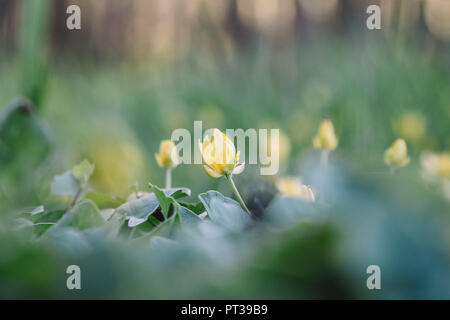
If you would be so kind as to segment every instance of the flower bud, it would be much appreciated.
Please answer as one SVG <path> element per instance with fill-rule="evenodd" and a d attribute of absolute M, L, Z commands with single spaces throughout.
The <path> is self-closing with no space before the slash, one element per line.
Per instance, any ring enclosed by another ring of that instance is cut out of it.
<path fill-rule="evenodd" d="M 384 156 L 385 163 L 393 167 L 401 167 L 406 166 L 409 162 L 409 158 L 407 154 L 407 147 L 406 143 L 403 139 L 399 138 L 385 151 Z"/>
<path fill-rule="evenodd" d="M 179 163 L 179 160 L 177 152 L 176 147 L 173 141 L 169 140 L 163 140 L 160 144 L 159 153 L 154 155 L 156 156 L 155 157 L 159 166 L 165 168 L 172 168 L 176 167 Z"/>
<path fill-rule="evenodd" d="M 317 134 L 313 140 L 313 144 L 314 148 L 318 149 L 329 150 L 333 150 L 337 147 L 338 143 L 338 139 L 335 134 L 334 127 L 330 119 L 324 118 L 321 123 Z"/>
<path fill-rule="evenodd" d="M 287 196 L 297 197 L 303 200 L 310 202 L 314 202 L 315 198 L 314 194 L 311 188 L 301 183 L 300 179 L 293 177 L 287 177 L 278 180 L 276 184 L 279 191 Z"/>
<path fill-rule="evenodd" d="M 218 129 L 213 129 L 213 137 L 210 138 L 206 136 L 202 144 L 199 140 L 199 147 L 203 160 L 205 163 L 204 167 L 207 174 L 214 178 L 217 178 L 224 175 L 234 174 L 238 174 L 242 172 L 244 168 L 244 164 L 238 163 L 240 152 L 237 152 L 233 143 L 227 136 Z"/>

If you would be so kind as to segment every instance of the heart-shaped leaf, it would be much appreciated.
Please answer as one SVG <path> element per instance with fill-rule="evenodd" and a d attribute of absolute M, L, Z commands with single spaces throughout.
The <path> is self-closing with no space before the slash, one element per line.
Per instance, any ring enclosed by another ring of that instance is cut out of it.
<path fill-rule="evenodd" d="M 198 223 L 202 221 L 195 213 L 188 209 L 180 205 L 178 205 L 177 210 L 177 212 L 180 218 L 180 222 L 182 227 L 184 228 L 188 228 L 195 227 Z"/>
<path fill-rule="evenodd" d="M 137 199 L 133 199 L 121 205 L 116 211 L 126 216 L 128 220 L 128 226 L 133 227 L 138 225 L 146 221 L 149 216 L 156 211 L 159 206 L 159 203 L 154 193 L 152 193 L 143 196 Z"/>
<path fill-rule="evenodd" d="M 212 221 L 221 225 L 232 231 L 242 231 L 251 221 L 249 216 L 241 207 L 237 202 L 229 198 L 225 197 L 220 193 L 216 191 L 208 191 L 208 192 L 200 194 L 199 197 Z"/>
<path fill-rule="evenodd" d="M 133 199 L 123 204 L 118 208 L 116 210 L 123 215 L 126 215 L 128 222 L 128 227 L 134 227 L 146 221 L 150 215 L 151 215 L 157 210 L 160 205 L 160 200 L 163 204 L 161 208 L 168 211 L 171 200 L 168 198 L 178 193 L 178 196 L 185 195 L 190 195 L 190 190 L 185 188 L 179 188 L 159 189 L 159 187 L 157 191 L 159 199 L 154 192 L 145 195 L 137 199 Z"/>

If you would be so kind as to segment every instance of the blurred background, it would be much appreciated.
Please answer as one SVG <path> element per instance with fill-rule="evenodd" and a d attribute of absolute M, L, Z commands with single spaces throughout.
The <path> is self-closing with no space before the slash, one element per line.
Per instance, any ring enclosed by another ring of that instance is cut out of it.
<path fill-rule="evenodd" d="M 409 185 L 418 185 L 419 155 L 423 150 L 444 151 L 450 149 L 450 0 L 444 0 L 132 0 L 69 0 L 0 0 L 0 207 L 5 211 L 41 204 L 48 197 L 51 178 L 86 158 L 96 165 L 92 183 L 97 190 L 126 197 L 136 187 L 145 191 L 148 182 L 163 186 L 165 172 L 158 167 L 154 156 L 162 139 L 168 139 L 175 128 L 185 128 L 193 132 L 193 120 L 203 120 L 203 128 L 280 128 L 280 177 L 286 175 L 305 175 L 303 160 L 317 157 L 311 142 L 323 116 L 333 120 L 340 144 L 331 157 L 352 168 L 360 178 L 376 181 L 389 171 L 383 162 L 383 151 L 399 136 L 407 141 L 411 162 L 402 173 Z M 173 185 L 191 187 L 194 196 L 209 189 L 222 190 L 226 196 L 231 194 L 223 179 L 210 179 L 200 165 L 182 165 L 173 171 Z M 262 178 L 270 183 L 278 177 L 259 177 L 259 166 L 249 166 L 236 180 L 245 197 Z M 381 6 L 382 30 L 367 30 L 367 6 L 377 4 Z M 81 10 L 81 30 L 67 30 L 67 6 L 77 4 Z M 423 189 L 412 187 L 403 200 L 419 197 Z M 449 207 L 439 202 L 438 211 L 446 211 Z M 24 104 L 18 97 L 26 98 L 30 103 Z"/>
<path fill-rule="evenodd" d="M 449 75 L 450 3 L 445 0 L 390 0 L 384 1 L 236 0 L 216 1 L 138 0 L 127 2 L 113 0 L 85 1 L 32 1 L 2 0 L 0 6 L 0 106 L 5 109 L 14 97 L 24 97 L 32 101 L 52 151 L 27 166 L 31 169 L 26 175 L 28 187 L 39 173 L 52 175 L 85 157 L 97 165 L 94 180 L 98 188 L 121 195 L 135 184 L 146 186 L 147 181 L 162 185 L 164 172 L 158 170 L 154 157 L 161 139 L 168 139 L 175 128 L 186 128 L 193 131 L 193 120 L 203 120 L 203 128 L 280 128 L 281 174 L 298 174 L 298 158 L 312 150 L 311 140 L 323 115 L 331 117 L 340 140 L 337 156 L 351 159 L 358 155 L 357 165 L 368 161 L 374 169 L 362 165 L 360 170 L 377 171 L 383 169 L 381 152 L 398 136 L 404 136 L 413 152 L 424 148 L 444 149 L 449 147 L 450 87 Z M 188 181 L 196 191 L 222 183 L 206 176 L 198 165 L 174 170 L 174 185 L 182 185 Z M 382 30 L 368 30 L 366 26 L 366 6 L 377 3 L 381 6 Z M 67 6 L 77 4 L 81 10 L 81 30 L 67 30 Z M 28 202 L 36 196 L 19 197 Z M 12 159 L 11 150 L 1 153 Z M 29 155 L 33 151 L 18 147 Z M 7 164 L 17 167 L 17 160 Z M 418 123 L 420 129 L 410 129 Z M 19 185 L 20 194 L 26 191 Z"/>

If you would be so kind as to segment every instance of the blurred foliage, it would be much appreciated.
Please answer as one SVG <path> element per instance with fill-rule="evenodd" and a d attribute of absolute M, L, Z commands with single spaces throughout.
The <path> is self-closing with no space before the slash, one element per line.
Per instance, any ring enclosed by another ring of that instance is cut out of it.
<path fill-rule="evenodd" d="M 448 236 L 450 205 L 437 184 L 421 179 L 419 156 L 423 150 L 449 151 L 450 95 L 450 67 L 445 44 L 425 44 L 376 33 L 311 33 L 305 41 L 286 41 L 278 32 L 264 26 L 262 34 L 250 38 L 252 28 L 260 28 L 263 20 L 248 15 L 240 22 L 249 23 L 232 46 L 207 6 L 203 10 L 213 17 L 199 33 L 206 40 L 193 43 L 182 58 L 160 57 L 115 60 L 108 56 L 79 59 L 75 52 L 57 55 L 48 48 L 49 1 L 21 1 L 18 50 L 0 52 L 0 298 L 418 298 L 448 298 L 450 293 L 449 256 L 450 240 Z M 249 165 L 235 181 L 255 219 L 249 219 L 234 200 L 227 197 L 231 192 L 222 179 L 209 179 L 200 165 L 181 165 L 173 170 L 173 189 L 160 189 L 165 175 L 153 159 L 161 140 L 168 139 L 175 128 L 193 129 L 193 120 L 203 120 L 203 128 L 281 128 L 281 164 L 279 176 L 298 176 L 314 190 L 317 202 L 311 203 L 278 194 L 274 183 L 277 177 L 260 177 L 257 165 Z M 320 157 L 311 144 L 323 115 L 332 119 L 340 144 L 330 156 L 329 169 L 316 166 Z M 383 152 L 400 135 L 408 144 L 409 165 L 391 174 L 383 162 Z M 382 291 L 371 291 L 366 289 L 366 268 L 373 263 L 382 269 Z M 82 291 L 66 290 L 66 268 L 75 263 L 82 269 Z M 228 26 L 241 30 L 236 15 Z M 208 30 L 214 41 L 204 35 Z M 19 95 L 28 99 L 12 100 Z"/>
<path fill-rule="evenodd" d="M 21 94 L 29 98 L 37 107 L 41 106 L 44 97 L 47 81 L 48 74 L 47 55 L 47 40 L 50 17 L 51 0 L 42 0 L 40 1 L 21 1 L 20 36 L 20 44 L 19 55 L 21 62 L 21 75 L 20 79 Z"/>

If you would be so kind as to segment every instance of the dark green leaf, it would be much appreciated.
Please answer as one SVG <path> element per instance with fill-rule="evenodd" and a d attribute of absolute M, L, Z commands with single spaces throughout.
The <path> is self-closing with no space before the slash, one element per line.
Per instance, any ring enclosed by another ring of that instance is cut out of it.
<path fill-rule="evenodd" d="M 202 213 L 205 212 L 205 208 L 202 202 L 192 203 L 183 202 L 177 201 L 179 205 L 180 205 L 188 209 L 197 215 Z"/>
<path fill-rule="evenodd" d="M 171 201 L 166 194 L 166 193 L 169 195 L 173 193 L 171 193 L 163 191 L 156 186 L 151 184 L 149 184 L 149 186 L 151 190 L 156 196 L 158 200 L 162 212 L 165 219 L 167 219 L 171 202 Z"/>
<path fill-rule="evenodd" d="M 191 190 L 187 188 L 164 188 L 166 189 L 161 189 L 163 190 L 165 195 L 167 196 L 171 196 L 175 199 L 178 199 L 190 196 L 191 192 Z"/>

